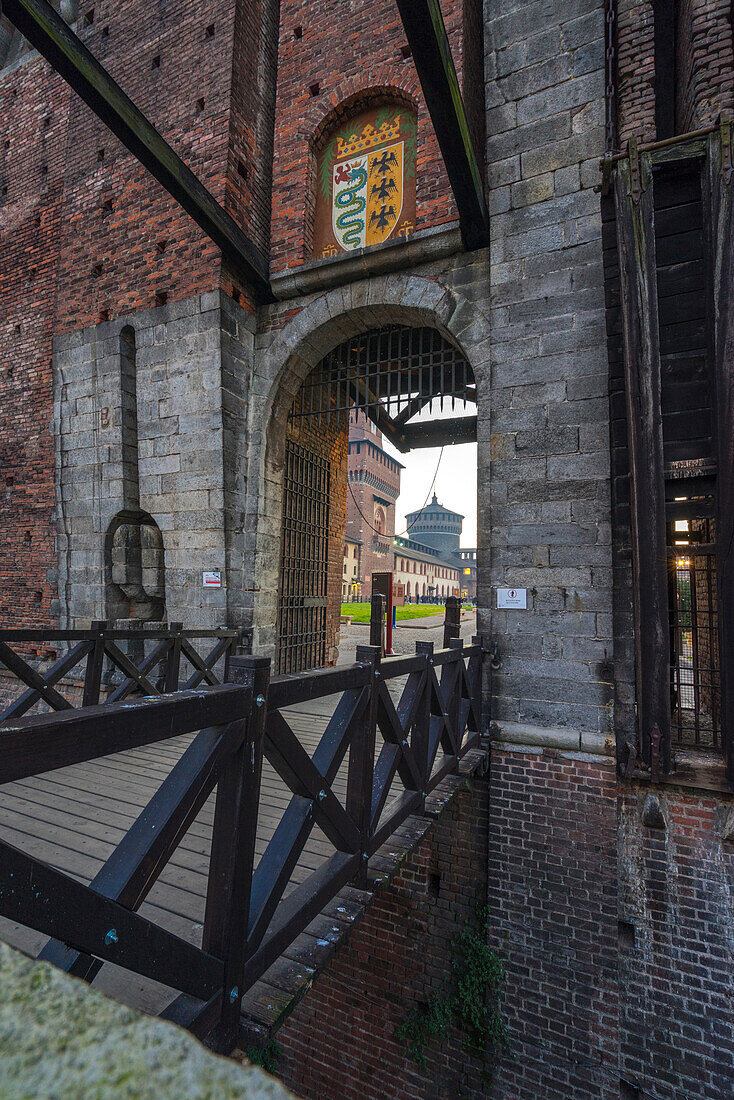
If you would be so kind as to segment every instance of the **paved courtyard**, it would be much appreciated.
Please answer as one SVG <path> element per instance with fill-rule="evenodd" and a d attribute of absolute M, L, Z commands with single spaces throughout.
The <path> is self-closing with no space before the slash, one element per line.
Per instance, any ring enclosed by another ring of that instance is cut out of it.
<path fill-rule="evenodd" d="M 415 652 L 416 641 L 433 641 L 437 649 L 442 647 L 444 615 L 438 615 L 399 622 L 393 632 L 393 653 L 398 654 L 410 654 Z M 369 643 L 369 624 L 352 624 L 348 626 L 341 624 L 339 665 L 354 663 L 357 645 Z M 461 637 L 468 641 L 476 632 L 476 611 L 462 611 L 461 626 Z"/>

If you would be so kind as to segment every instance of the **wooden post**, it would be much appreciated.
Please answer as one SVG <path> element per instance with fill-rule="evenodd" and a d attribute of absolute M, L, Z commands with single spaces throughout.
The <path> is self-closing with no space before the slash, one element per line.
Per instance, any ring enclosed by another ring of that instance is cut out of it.
<path fill-rule="evenodd" d="M 181 648 L 181 632 L 183 628 L 183 622 L 174 622 L 170 624 L 169 630 L 174 634 L 173 643 L 168 653 L 166 661 L 165 677 L 163 691 L 167 693 L 178 691 L 179 687 Z"/>
<path fill-rule="evenodd" d="M 449 697 L 446 701 L 447 710 L 456 736 L 456 748 L 458 753 L 461 747 L 462 733 L 459 727 L 461 711 L 462 667 L 463 658 L 450 666 L 444 666 L 444 674 L 448 673 Z M 449 640 L 447 648 L 454 650 L 463 651 L 463 639 L 453 637 Z"/>
<path fill-rule="evenodd" d="M 667 559 L 659 333 L 653 206 L 653 183 L 649 157 L 637 155 L 637 142 L 632 141 L 628 157 L 618 163 L 615 179 L 615 200 L 625 358 L 625 375 L 632 504 L 633 593 L 634 599 L 638 730 L 642 759 L 651 764 L 651 734 L 656 725 L 661 733 L 661 771 L 669 773 L 671 760 L 670 667 Z"/>
<path fill-rule="evenodd" d="M 108 625 L 107 621 L 92 621 L 91 628 L 95 635 L 93 648 L 88 655 L 86 665 L 82 705 L 83 707 L 99 705 L 100 701 L 101 682 L 105 651 L 105 644 L 104 633 Z"/>
<path fill-rule="evenodd" d="M 484 685 L 485 667 L 489 669 L 488 676 L 488 685 L 487 702 L 491 703 L 492 663 L 486 660 L 489 639 L 482 635 L 474 635 L 472 639 L 472 646 L 479 646 L 481 651 L 478 656 L 470 660 L 470 667 L 473 677 L 471 682 L 472 690 L 472 701 L 477 721 L 478 728 L 477 732 L 484 736 L 487 724 L 484 720 Z"/>
<path fill-rule="evenodd" d="M 713 297 L 714 345 L 714 372 L 717 448 L 716 525 L 717 599 L 721 688 L 721 726 L 728 778 L 734 782 L 734 309 L 732 305 L 734 290 L 734 179 L 732 139 L 734 120 L 722 116 L 720 130 L 710 134 L 708 165 L 709 240 L 712 259 L 711 270 Z"/>
<path fill-rule="evenodd" d="M 425 793 L 430 775 L 429 747 L 430 737 L 430 682 L 428 674 L 434 651 L 434 643 L 430 641 L 419 641 L 415 643 L 416 654 L 425 656 L 427 668 L 424 678 L 424 690 L 413 731 L 413 750 L 420 769 L 423 783 L 422 790 L 422 808 L 425 803 Z"/>
<path fill-rule="evenodd" d="M 384 656 L 385 652 L 385 597 L 381 594 L 373 594 L 371 598 L 370 636 L 369 645 L 380 647 L 380 657 Z"/>
<path fill-rule="evenodd" d="M 452 639 L 456 639 L 460 638 L 460 625 L 461 603 L 460 598 L 455 596 L 448 596 L 446 600 L 443 642 L 443 648 L 448 648 Z"/>
<path fill-rule="evenodd" d="M 239 749 L 222 769 L 218 783 L 212 838 L 208 886 L 202 945 L 204 950 L 225 961 L 225 982 L 219 1023 L 209 1043 L 217 1050 L 228 1051 L 237 1043 L 244 968 L 247 957 L 247 938 L 258 813 L 268 690 L 270 675 L 270 659 L 261 657 L 237 658 L 232 680 L 252 688 L 250 714 L 241 716 L 247 730 Z"/>
<path fill-rule="evenodd" d="M 370 665 L 370 700 L 355 731 L 350 748 L 347 784 L 346 807 L 347 812 L 359 829 L 361 837 L 362 866 L 358 879 L 358 884 L 365 885 L 371 835 L 373 781 L 375 762 L 375 750 L 381 651 L 380 646 L 356 646 L 356 662 Z"/>

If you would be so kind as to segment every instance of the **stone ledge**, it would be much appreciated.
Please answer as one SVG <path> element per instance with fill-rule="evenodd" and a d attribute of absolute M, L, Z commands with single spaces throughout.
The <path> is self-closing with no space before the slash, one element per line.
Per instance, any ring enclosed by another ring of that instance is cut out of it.
<path fill-rule="evenodd" d="M 238 1064 L 208 1052 L 192 1035 L 172 1024 L 120 1005 L 47 963 L 31 960 L 0 942 L 0 1098 L 22 1097 L 26 1100 L 74 1100 L 92 1096 L 99 1100 L 120 1100 L 134 1096 L 138 1100 L 160 1100 L 165 1097 L 206 1100 L 286 1100 L 294 1094 L 257 1067 Z"/>
<path fill-rule="evenodd" d="M 372 276 L 384 274 L 454 255 L 464 250 L 457 222 L 447 226 L 420 230 L 404 242 L 394 242 L 357 250 L 337 259 L 325 259 L 271 276 L 271 286 L 276 299 L 281 300 L 302 296 Z"/>
<path fill-rule="evenodd" d="M 507 722 L 499 723 L 493 722 L 490 728 L 491 742 L 501 743 L 503 748 L 509 751 L 528 751 L 534 748 L 540 751 L 547 749 L 557 750 L 561 756 L 572 758 L 603 757 L 615 760 L 615 744 L 612 736 L 588 731 L 578 731 L 549 727 L 539 727 L 527 724 Z"/>
<path fill-rule="evenodd" d="M 415 849 L 460 791 L 469 789 L 473 776 L 486 774 L 490 755 L 483 748 L 469 751 L 460 763 L 458 773 L 446 777 L 427 798 L 424 815 L 410 815 L 371 859 L 368 866 L 368 890 L 346 886 L 243 997 L 240 1048 L 252 1045 L 264 1048 L 290 1014 L 338 949 L 347 941 L 352 930 L 367 912 L 377 892 L 389 886 Z"/>

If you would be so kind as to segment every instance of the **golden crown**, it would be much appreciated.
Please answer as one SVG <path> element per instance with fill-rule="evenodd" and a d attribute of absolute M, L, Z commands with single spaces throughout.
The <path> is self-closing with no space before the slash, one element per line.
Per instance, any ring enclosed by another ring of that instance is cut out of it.
<path fill-rule="evenodd" d="M 337 138 L 337 159 L 363 154 L 367 150 L 398 137 L 400 128 L 400 115 L 391 122 L 385 122 L 378 130 L 370 123 L 366 124 L 361 133 L 354 133 L 345 138 Z"/>

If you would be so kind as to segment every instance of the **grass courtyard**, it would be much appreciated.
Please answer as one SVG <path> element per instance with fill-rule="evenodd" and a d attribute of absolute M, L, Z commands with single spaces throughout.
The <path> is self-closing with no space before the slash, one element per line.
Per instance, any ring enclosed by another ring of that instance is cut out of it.
<path fill-rule="evenodd" d="M 445 614 L 445 605 L 417 604 L 408 604 L 396 608 L 396 617 L 398 621 L 409 619 L 414 619 Z M 366 623 L 370 622 L 371 605 L 367 603 L 346 603 L 341 605 L 341 616 L 351 616 L 354 623 Z"/>

